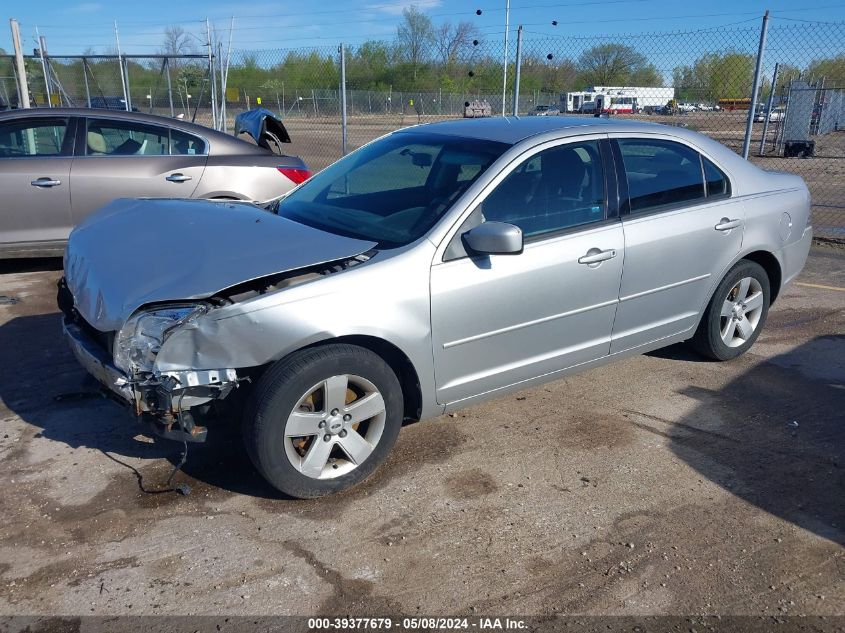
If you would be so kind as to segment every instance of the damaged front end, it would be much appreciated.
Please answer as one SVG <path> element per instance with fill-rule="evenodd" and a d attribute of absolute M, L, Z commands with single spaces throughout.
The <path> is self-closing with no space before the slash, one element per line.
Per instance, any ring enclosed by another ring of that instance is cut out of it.
<path fill-rule="evenodd" d="M 203 441 L 207 431 L 195 423 L 193 413 L 207 409 L 212 402 L 226 398 L 237 385 L 248 378 L 247 373 L 267 359 L 254 362 L 240 354 L 242 346 L 268 347 L 254 329 L 239 338 L 206 336 L 215 327 L 216 311 L 344 268 L 345 262 L 357 262 L 376 246 L 374 242 L 339 235 L 301 224 L 246 204 L 224 204 L 197 200 L 151 199 L 147 200 L 115 200 L 81 222 L 70 235 L 64 260 L 65 278 L 60 282 L 58 302 L 63 313 L 65 335 L 79 362 L 116 398 L 129 404 L 136 415 L 153 421 L 155 433 L 178 440 Z"/>
<path fill-rule="evenodd" d="M 157 435 L 178 441 L 205 442 L 207 429 L 197 423 L 194 412 L 206 410 L 214 401 L 223 400 L 243 382 L 250 380 L 249 371 L 254 367 L 247 361 L 232 367 L 211 368 L 206 364 L 213 356 L 212 349 L 196 341 L 207 339 L 215 318 L 214 311 L 239 304 L 345 271 L 369 260 L 375 250 L 351 257 L 266 276 L 229 287 L 201 300 L 152 304 L 139 308 L 116 331 L 104 332 L 90 324 L 76 307 L 73 294 L 63 278 L 59 283 L 58 304 L 64 315 L 64 334 L 78 361 L 119 402 L 130 405 L 135 415 L 146 420 Z M 188 351 L 179 346 L 182 360 L 178 368 L 163 369 L 157 361 L 164 346 L 177 332 L 182 340 L 186 338 L 195 342 Z M 241 349 L 234 340 L 222 341 L 212 336 L 215 348 Z M 267 342 L 259 340 L 254 345 L 265 346 Z"/>
<path fill-rule="evenodd" d="M 63 279 L 59 282 L 58 303 L 64 315 L 63 328 L 65 336 L 77 360 L 118 402 L 129 405 L 136 416 L 144 418 L 157 435 L 178 441 L 197 442 L 206 441 L 207 429 L 196 422 L 192 411 L 225 397 L 242 381 L 235 369 L 187 371 L 157 371 L 154 359 L 167 338 L 179 329 L 195 327 L 195 321 L 213 307 L 209 302 L 161 306 L 138 312 L 117 332 L 100 332 L 85 321 L 74 307 L 71 294 Z"/>

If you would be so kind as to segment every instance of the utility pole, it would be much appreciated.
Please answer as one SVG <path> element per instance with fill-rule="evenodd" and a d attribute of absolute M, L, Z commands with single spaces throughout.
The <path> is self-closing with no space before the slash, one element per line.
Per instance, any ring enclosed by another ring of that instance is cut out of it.
<path fill-rule="evenodd" d="M 118 61 L 124 101 L 126 111 L 130 111 L 131 107 L 129 103 L 122 56 L 120 46 L 117 22 L 115 19 L 114 26 L 118 57 Z"/>
<path fill-rule="evenodd" d="M 38 28 L 36 25 L 36 32 L 39 44 L 39 54 L 42 67 L 43 76 L 47 95 L 48 107 L 52 109 L 52 98 L 49 74 L 48 76 L 47 64 L 45 60 L 46 50 L 45 38 L 38 33 Z"/>
<path fill-rule="evenodd" d="M 506 112 L 506 89 L 507 81 L 508 59 L 508 42 L 509 20 L 509 11 L 510 1 L 506 0 L 505 17 L 504 51 L 503 58 L 503 80 L 502 103 L 502 116 L 505 116 Z"/>
<path fill-rule="evenodd" d="M 10 19 L 10 23 L 15 59 L 15 66 L 17 71 L 18 97 L 18 106 L 22 108 L 30 108 L 30 103 L 27 78 L 26 73 L 20 37 L 19 23 L 14 19 Z"/>

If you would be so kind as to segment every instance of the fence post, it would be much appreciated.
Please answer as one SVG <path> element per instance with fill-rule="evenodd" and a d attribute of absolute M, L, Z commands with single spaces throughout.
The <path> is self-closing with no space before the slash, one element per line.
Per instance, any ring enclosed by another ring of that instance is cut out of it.
<path fill-rule="evenodd" d="M 212 128 L 217 131 L 216 91 L 216 77 L 214 69 L 214 65 L 213 46 L 211 38 L 210 22 L 208 18 L 206 19 L 208 56 L 210 83 L 210 88 L 211 96 L 210 101 L 212 113 Z"/>
<path fill-rule="evenodd" d="M 513 97 L 512 114 L 514 116 L 518 116 L 521 72 L 522 50 L 523 27 L 519 24 L 517 35 L 516 61 Z"/>
<path fill-rule="evenodd" d="M 752 131 L 759 89 L 759 85 L 765 48 L 766 39 L 769 16 L 767 9 L 763 17 L 755 70 L 753 81 L 750 107 L 748 114 L 742 152 L 742 157 L 747 159 L 749 154 Z"/>
<path fill-rule="evenodd" d="M 763 157 L 764 151 L 765 143 L 769 125 L 771 113 L 773 106 L 775 91 L 779 68 L 779 64 L 776 62 L 773 74 L 770 93 L 768 100 L 761 139 L 759 149 L 758 155 Z"/>
<path fill-rule="evenodd" d="M 127 94 L 127 89 L 124 74 L 124 68 L 122 60 L 117 22 L 115 19 L 114 26 L 117 47 L 118 61 L 119 68 L 125 107 L 126 111 L 131 111 Z"/>
<path fill-rule="evenodd" d="M 83 74 L 85 90 L 87 107 L 91 109 L 91 105 L 90 90 L 88 80 L 88 65 L 87 58 L 83 56 L 82 60 L 83 70 Z"/>
<path fill-rule="evenodd" d="M 165 57 L 164 61 L 166 73 L 167 84 L 168 94 L 170 113 L 172 119 L 175 115 L 174 110 L 171 79 L 169 58 Z"/>
<path fill-rule="evenodd" d="M 503 60 L 503 78 L 502 101 L 502 116 L 506 116 L 506 90 L 508 66 L 508 42 L 509 18 L 510 0 L 506 0 L 505 17 L 504 49 Z"/>
<path fill-rule="evenodd" d="M 50 85 L 50 79 L 48 75 L 47 66 L 45 59 L 45 38 L 39 34 L 38 36 L 39 44 L 39 53 L 47 96 L 48 108 L 52 108 L 52 93 Z"/>
<path fill-rule="evenodd" d="M 341 103 L 342 148 L 342 154 L 346 156 L 347 150 L 347 110 L 346 87 L 346 69 L 345 46 L 342 42 L 339 47 L 340 57 L 340 81 Z"/>
<path fill-rule="evenodd" d="M 15 53 L 15 64 L 17 71 L 18 95 L 18 101 L 19 107 L 26 108 L 30 108 L 30 102 L 28 88 L 28 84 L 25 67 L 21 44 L 19 25 L 16 19 L 10 19 L 10 23 L 13 45 Z"/>
<path fill-rule="evenodd" d="M 128 71 L 128 60 L 124 55 L 123 60 L 124 75 L 126 87 L 126 107 L 127 111 L 132 111 L 132 101 L 131 96 L 130 83 Z"/>

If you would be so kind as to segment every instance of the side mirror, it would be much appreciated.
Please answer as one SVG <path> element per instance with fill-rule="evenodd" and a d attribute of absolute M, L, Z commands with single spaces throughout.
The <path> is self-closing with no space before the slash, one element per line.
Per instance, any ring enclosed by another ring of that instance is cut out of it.
<path fill-rule="evenodd" d="M 520 254 L 523 250 L 523 234 L 520 228 L 511 224 L 493 221 L 488 221 L 479 225 L 462 235 L 465 245 L 472 251 L 479 254 Z"/>

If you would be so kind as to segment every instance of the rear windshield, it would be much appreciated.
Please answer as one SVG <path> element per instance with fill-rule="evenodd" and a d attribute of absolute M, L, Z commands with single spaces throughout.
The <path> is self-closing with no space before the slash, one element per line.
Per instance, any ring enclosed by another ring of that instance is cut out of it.
<path fill-rule="evenodd" d="M 399 132 L 373 143 L 340 160 L 313 177 L 283 200 L 278 207 L 279 215 L 310 226 L 335 233 L 378 242 L 380 248 L 391 248 L 407 244 L 421 237 L 439 220 L 452 204 L 510 145 L 504 143 L 443 135 Z"/>

